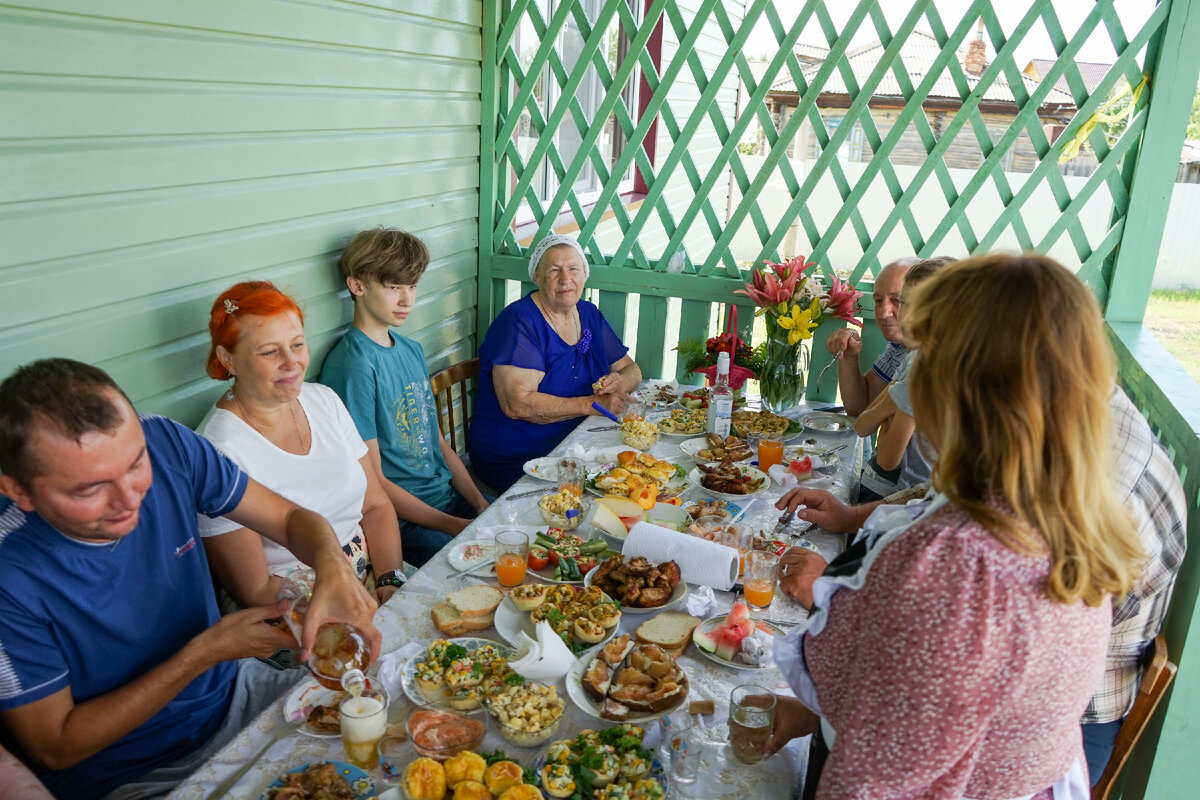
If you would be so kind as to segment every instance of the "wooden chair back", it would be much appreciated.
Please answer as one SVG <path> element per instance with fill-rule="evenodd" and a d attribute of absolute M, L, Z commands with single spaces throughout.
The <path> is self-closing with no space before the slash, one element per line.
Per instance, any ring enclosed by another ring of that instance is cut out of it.
<path fill-rule="evenodd" d="M 1160 633 L 1153 642 L 1151 657 L 1142 677 L 1137 696 L 1117 735 L 1112 752 L 1100 779 L 1092 788 L 1091 800 L 1107 800 L 1139 740 L 1176 673 L 1178 667 L 1168 660 L 1168 651 L 1165 637 Z"/>
<path fill-rule="evenodd" d="M 448 435 L 453 449 L 460 454 L 465 450 L 465 439 L 471 417 L 471 399 L 480 369 L 480 358 L 473 358 L 453 365 L 432 375 L 430 381 L 437 409 L 440 434 L 444 437 Z M 458 431 L 461 421 L 462 445 L 460 448 Z"/>

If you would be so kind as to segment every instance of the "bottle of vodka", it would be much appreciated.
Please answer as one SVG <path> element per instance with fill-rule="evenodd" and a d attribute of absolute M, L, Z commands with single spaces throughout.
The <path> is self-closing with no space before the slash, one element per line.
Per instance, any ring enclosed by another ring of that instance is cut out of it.
<path fill-rule="evenodd" d="M 730 355 L 722 351 L 718 356 L 716 381 L 710 392 L 706 430 L 723 438 L 727 437 L 730 433 L 733 404 L 733 395 L 729 385 Z"/>

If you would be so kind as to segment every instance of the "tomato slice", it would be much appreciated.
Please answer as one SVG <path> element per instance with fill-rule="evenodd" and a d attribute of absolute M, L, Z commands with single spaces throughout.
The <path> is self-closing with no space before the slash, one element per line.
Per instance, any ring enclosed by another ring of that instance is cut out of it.
<path fill-rule="evenodd" d="M 531 569 L 536 570 L 540 570 L 546 568 L 550 563 L 550 557 L 549 553 L 546 549 L 539 547 L 531 547 L 528 556 L 528 564 Z"/>

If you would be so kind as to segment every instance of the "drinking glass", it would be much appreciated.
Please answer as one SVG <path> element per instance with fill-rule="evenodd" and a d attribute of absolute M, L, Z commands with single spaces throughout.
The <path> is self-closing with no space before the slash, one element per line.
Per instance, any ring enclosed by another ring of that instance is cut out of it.
<path fill-rule="evenodd" d="M 689 524 L 689 531 L 694 534 L 709 541 L 719 541 L 726 525 L 732 516 L 727 510 L 719 513 L 707 514 L 696 519 Z"/>
<path fill-rule="evenodd" d="M 503 587 L 514 587 L 523 582 L 528 564 L 529 536 L 518 530 L 506 529 L 497 533 L 495 538 L 496 570 L 498 581 Z"/>
<path fill-rule="evenodd" d="M 585 471 L 583 462 L 578 459 L 570 458 L 563 458 L 558 461 L 557 485 L 559 490 L 567 490 L 578 496 L 582 495 Z"/>
<path fill-rule="evenodd" d="M 744 764 L 755 764 L 762 760 L 766 746 L 771 737 L 777 700 L 773 693 L 762 687 L 752 684 L 746 684 L 733 688 L 730 699 L 729 738 L 731 751 L 734 758 Z"/>
<path fill-rule="evenodd" d="M 751 550 L 744 555 L 743 591 L 746 600 L 749 605 L 758 609 L 766 609 L 773 600 L 776 589 L 779 557 L 772 552 Z"/>
<path fill-rule="evenodd" d="M 406 765 L 415 758 L 416 754 L 411 744 L 407 738 L 399 736 L 389 736 L 382 739 L 378 745 L 379 763 L 384 781 L 391 784 L 399 784 L 402 780 Z"/>
<path fill-rule="evenodd" d="M 378 762 L 378 745 L 387 733 L 387 715 L 389 699 L 386 689 L 375 683 L 368 683 L 363 688 L 360 696 L 349 695 L 342 702 L 339 709 L 342 740 L 348 761 L 355 766 L 365 770 L 373 769 Z"/>
<path fill-rule="evenodd" d="M 784 442 L 782 438 L 763 436 L 758 440 L 758 453 L 759 469 L 764 472 L 768 471 L 771 466 L 782 463 Z"/>
<path fill-rule="evenodd" d="M 647 403 L 643 400 L 636 398 L 628 403 L 620 418 L 623 422 L 627 422 L 635 420 L 644 420 L 647 413 Z"/>
<path fill-rule="evenodd" d="M 739 552 L 739 573 L 745 573 L 745 559 L 748 552 L 752 549 L 753 529 L 742 523 L 726 523 L 722 528 L 717 541 L 726 546 L 733 548 Z"/>
<path fill-rule="evenodd" d="M 693 716 L 682 711 L 677 711 L 664 718 L 666 744 L 668 749 L 670 777 L 672 782 L 680 784 L 690 783 L 696 780 L 699 771 L 702 742 L 702 738 Z"/>

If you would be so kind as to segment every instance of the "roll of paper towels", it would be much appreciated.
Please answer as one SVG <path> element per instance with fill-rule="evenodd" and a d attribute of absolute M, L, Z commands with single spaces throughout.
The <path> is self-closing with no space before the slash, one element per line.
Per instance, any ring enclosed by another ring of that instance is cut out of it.
<path fill-rule="evenodd" d="M 678 565 L 683 579 L 691 584 L 711 586 L 722 591 L 729 591 L 735 584 L 739 575 L 739 554 L 736 549 L 663 527 L 640 521 L 630 531 L 621 551 L 626 558 L 642 556 L 655 564 L 673 559 Z"/>

